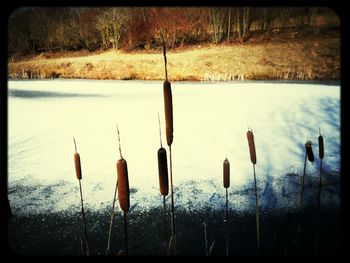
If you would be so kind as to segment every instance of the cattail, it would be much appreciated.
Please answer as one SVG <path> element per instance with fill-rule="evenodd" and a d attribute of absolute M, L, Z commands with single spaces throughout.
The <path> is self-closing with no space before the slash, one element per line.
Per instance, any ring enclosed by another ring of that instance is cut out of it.
<path fill-rule="evenodd" d="M 229 240 L 228 221 L 228 187 L 230 187 L 230 164 L 227 158 L 226 157 L 223 163 L 223 184 L 225 188 L 226 192 L 226 197 L 225 216 L 225 222 L 224 220 L 226 227 L 226 254 L 228 257 L 229 253 Z"/>
<path fill-rule="evenodd" d="M 166 132 L 167 144 L 169 146 L 170 160 L 170 187 L 171 193 L 170 198 L 171 196 L 170 203 L 171 208 L 172 228 L 172 240 L 173 250 L 176 254 L 176 238 L 175 221 L 174 198 L 173 190 L 172 169 L 172 156 L 171 145 L 173 141 L 173 112 L 172 95 L 170 82 L 168 81 L 167 68 L 166 48 L 166 44 L 162 32 L 161 34 L 163 45 L 163 52 L 165 72 L 165 80 L 163 85 L 164 106 L 165 110 Z"/>
<path fill-rule="evenodd" d="M 226 158 L 223 163 L 223 184 L 225 188 L 231 187 L 230 186 L 230 164 L 227 158 Z"/>
<path fill-rule="evenodd" d="M 253 163 L 254 186 L 255 197 L 256 203 L 256 221 L 257 241 L 257 255 L 261 254 L 260 253 L 260 229 L 259 210 L 259 200 L 257 190 L 256 174 L 255 170 L 256 158 L 256 154 L 254 140 L 254 136 L 252 131 L 248 129 L 247 136 L 250 154 L 250 158 L 252 163 Z"/>
<path fill-rule="evenodd" d="M 77 150 L 75 138 L 73 137 L 74 144 L 75 148 L 74 160 L 75 164 L 76 175 L 78 180 L 79 180 L 80 195 L 81 201 L 82 221 L 84 231 L 84 235 L 86 250 L 86 254 L 89 255 L 90 255 L 89 243 L 88 241 L 86 228 L 85 217 L 83 202 L 83 196 L 81 182 L 82 176 L 81 167 L 80 156 Z"/>
<path fill-rule="evenodd" d="M 159 179 L 160 193 L 165 196 L 168 195 L 169 190 L 168 183 L 168 176 L 167 161 L 167 157 L 166 148 L 165 150 L 162 146 L 158 151 L 158 163 Z"/>
<path fill-rule="evenodd" d="M 250 130 L 248 130 L 247 135 L 248 142 L 249 146 L 250 156 L 251 162 L 254 164 L 256 164 L 257 160 L 256 162 L 256 153 L 254 141 L 254 136 L 252 131 Z"/>
<path fill-rule="evenodd" d="M 124 232 L 125 254 L 126 256 L 128 253 L 128 245 L 127 224 L 127 212 L 129 211 L 130 205 L 130 199 L 129 186 L 128 177 L 127 164 L 126 160 L 121 157 L 121 159 L 119 159 L 117 163 L 118 185 L 118 196 L 120 207 L 123 211 L 123 218 Z"/>
<path fill-rule="evenodd" d="M 318 138 L 319 150 L 319 158 L 322 159 L 324 158 L 324 144 L 322 135 L 321 134 Z"/>
<path fill-rule="evenodd" d="M 319 148 L 320 168 L 318 194 L 318 222 L 316 223 L 315 240 L 315 245 L 314 250 L 315 248 L 315 254 L 318 255 L 319 247 L 318 248 L 319 236 L 319 232 L 321 216 L 321 201 L 322 181 L 322 163 L 324 156 L 324 145 L 323 138 L 321 134 L 320 127 L 319 129 L 319 133 L 318 142 Z"/>
<path fill-rule="evenodd" d="M 173 141 L 173 111 L 172 96 L 171 85 L 169 81 L 165 79 L 163 86 L 164 103 L 165 111 L 166 130 L 166 134 L 167 144 L 170 147 Z"/>
<path fill-rule="evenodd" d="M 73 139 L 75 148 L 74 160 L 75 164 L 76 175 L 78 180 L 81 180 L 82 178 L 81 165 L 79 152 L 78 154 L 76 144 L 74 137 Z"/>
<path fill-rule="evenodd" d="M 306 152 L 308 159 L 310 162 L 314 162 L 314 153 L 313 155 L 312 145 L 311 141 L 307 141 L 305 144 Z"/>
<path fill-rule="evenodd" d="M 118 197 L 120 206 L 122 210 L 126 213 L 128 212 L 130 205 L 130 197 L 129 188 L 128 175 L 127 164 L 126 160 L 122 158 L 118 160 L 117 164 L 118 184 Z"/>
<path fill-rule="evenodd" d="M 82 179 L 81 164 L 80 160 L 80 156 L 79 153 L 75 153 L 74 156 L 75 167 L 77 179 L 80 180 Z"/>

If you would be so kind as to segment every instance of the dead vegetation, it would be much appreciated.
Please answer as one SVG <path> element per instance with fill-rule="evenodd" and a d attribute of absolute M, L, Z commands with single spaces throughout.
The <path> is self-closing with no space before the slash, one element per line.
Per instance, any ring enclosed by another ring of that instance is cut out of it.
<path fill-rule="evenodd" d="M 340 78 L 340 35 L 319 35 L 307 37 L 299 37 L 289 34 L 289 35 L 258 43 L 253 40 L 245 44 L 198 45 L 169 51 L 168 56 L 170 62 L 168 65 L 169 81 L 213 81 L 248 80 L 327 80 Z M 164 80 L 163 62 L 159 52 L 125 52 L 121 51 L 91 52 L 42 53 L 37 56 L 9 59 L 8 68 L 8 79 L 36 79 L 59 78 L 138 80 Z"/>

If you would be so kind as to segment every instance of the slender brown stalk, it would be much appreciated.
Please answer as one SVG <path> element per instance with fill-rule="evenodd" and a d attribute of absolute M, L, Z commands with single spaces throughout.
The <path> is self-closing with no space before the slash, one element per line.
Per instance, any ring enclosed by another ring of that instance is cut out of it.
<path fill-rule="evenodd" d="M 87 232 L 86 228 L 85 217 L 83 202 L 83 196 L 81 183 L 82 175 L 81 167 L 80 156 L 78 152 L 77 153 L 77 148 L 75 138 L 73 137 L 74 144 L 75 148 L 75 152 L 74 156 L 76 175 L 79 182 L 80 195 L 81 205 L 81 213 L 83 229 L 85 242 L 86 251 L 86 255 L 89 256 L 90 254 L 89 244 L 87 236 Z"/>
<path fill-rule="evenodd" d="M 260 229 L 259 212 L 259 201 L 257 192 L 256 175 L 255 168 L 255 164 L 253 164 L 254 176 L 254 188 L 255 192 L 256 208 L 256 222 L 257 240 L 257 255 L 260 255 Z"/>
<path fill-rule="evenodd" d="M 301 179 L 301 189 L 300 204 L 300 209 L 304 208 L 303 207 L 304 191 L 304 184 L 305 176 L 306 168 L 307 158 L 307 154 L 305 154 L 304 166 L 303 175 Z"/>
<path fill-rule="evenodd" d="M 108 240 L 107 246 L 106 255 L 109 255 L 110 251 L 110 246 L 111 238 L 112 228 L 114 220 L 115 214 L 115 204 L 117 191 L 118 185 L 118 180 L 117 180 L 115 188 L 114 196 L 113 201 L 112 212 L 111 216 L 109 229 Z"/>
<path fill-rule="evenodd" d="M 81 184 L 81 180 L 79 180 L 80 193 L 81 201 L 81 205 L 82 211 L 81 209 L 82 215 L 82 220 L 84 232 L 84 236 L 86 248 L 86 255 L 89 256 L 90 254 L 89 244 L 88 241 L 86 228 L 85 217 L 84 209 L 83 204 L 83 197 Z"/>
<path fill-rule="evenodd" d="M 170 158 L 170 173 L 171 197 L 171 215 L 172 231 L 173 243 L 174 253 L 176 253 L 176 236 L 175 219 L 175 215 L 174 202 L 173 185 L 172 168 L 172 155 L 171 146 L 169 146 Z"/>
<path fill-rule="evenodd" d="M 230 255 L 229 254 L 229 232 L 228 215 L 228 190 L 226 187 L 226 207 L 225 216 L 226 232 L 226 256 Z"/>
<path fill-rule="evenodd" d="M 163 217 L 164 233 L 164 238 L 165 250 L 165 254 L 167 254 L 168 248 L 167 250 L 168 238 L 168 225 L 167 214 L 166 199 L 164 194 L 163 196 Z"/>
<path fill-rule="evenodd" d="M 315 225 L 316 228 L 315 233 L 315 244 L 314 251 L 315 255 L 318 255 L 319 253 L 318 247 L 319 239 L 319 232 L 321 216 L 321 202 L 322 182 L 322 163 L 324 156 L 324 145 L 323 138 L 321 134 L 320 127 L 319 130 L 319 135 L 318 139 L 319 149 L 320 167 L 320 171 L 318 189 L 318 207 L 317 211 L 318 211 L 317 221 Z"/>
<path fill-rule="evenodd" d="M 161 126 L 159 114 L 158 112 L 158 116 L 159 130 L 160 142 L 160 146 L 162 149 L 162 145 L 161 132 Z"/>
<path fill-rule="evenodd" d="M 127 226 L 127 212 L 124 212 L 123 215 L 124 233 L 124 237 L 125 251 L 125 255 L 128 255 L 128 241 Z"/>
<path fill-rule="evenodd" d="M 204 232 L 205 248 L 205 255 L 208 256 L 209 254 L 208 242 L 207 235 L 206 227 L 206 223 L 204 220 L 203 223 L 202 222 L 204 228 Z"/>
<path fill-rule="evenodd" d="M 168 80 L 167 67 L 166 49 L 166 43 L 162 33 L 160 33 L 162 39 L 163 47 L 163 55 L 164 59 L 165 73 L 165 78 L 166 82 Z"/>

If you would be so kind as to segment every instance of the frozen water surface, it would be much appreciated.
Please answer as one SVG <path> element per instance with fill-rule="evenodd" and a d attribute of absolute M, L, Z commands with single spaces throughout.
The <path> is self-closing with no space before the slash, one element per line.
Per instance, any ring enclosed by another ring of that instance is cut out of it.
<path fill-rule="evenodd" d="M 172 82 L 174 118 L 174 139 L 172 147 L 173 163 L 173 177 L 176 207 L 190 211 L 204 208 L 225 209 L 225 193 L 222 182 L 224 158 L 229 158 L 231 169 L 231 185 L 229 189 L 230 208 L 240 211 L 253 210 L 255 203 L 253 187 L 253 168 L 250 160 L 246 133 L 249 126 L 253 130 L 257 154 L 256 172 L 261 209 L 272 210 L 297 206 L 305 154 L 304 145 L 307 140 L 312 140 L 315 159 L 313 164 L 307 162 L 305 186 L 314 190 L 305 192 L 305 202 L 314 202 L 319 172 L 319 164 L 317 139 L 320 126 L 325 144 L 325 155 L 323 163 L 325 184 L 322 199 L 324 205 L 339 204 L 340 138 L 340 85 L 273 82 L 240 82 L 208 83 Z M 33 214 L 63 211 L 69 212 L 71 208 L 80 206 L 79 186 L 75 174 L 73 156 L 74 152 L 73 135 L 76 140 L 82 163 L 84 204 L 86 209 L 95 210 L 111 205 L 117 176 L 115 163 L 119 158 L 116 122 L 119 127 L 123 157 L 127 160 L 131 195 L 131 210 L 145 210 L 163 205 L 159 190 L 157 152 L 160 146 L 157 113 L 161 118 L 163 146 L 167 149 L 169 164 L 169 149 L 166 144 L 162 81 L 38 80 L 34 81 L 8 81 L 8 189 L 11 206 L 18 214 Z"/>

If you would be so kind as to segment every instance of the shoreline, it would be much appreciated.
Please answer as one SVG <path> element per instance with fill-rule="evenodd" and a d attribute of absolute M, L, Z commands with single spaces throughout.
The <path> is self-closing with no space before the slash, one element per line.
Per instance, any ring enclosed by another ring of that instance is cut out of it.
<path fill-rule="evenodd" d="M 341 83 L 341 79 L 317 80 L 280 80 L 278 79 L 274 80 L 248 79 L 243 80 L 222 80 L 217 81 L 211 80 L 212 81 L 197 80 L 191 81 L 183 80 L 173 81 L 173 83 L 180 84 L 194 83 L 197 84 L 202 83 L 206 84 L 215 83 L 271 83 L 306 84 L 326 85 L 333 86 L 339 86 Z M 65 78 L 43 79 L 22 79 L 18 78 L 16 79 L 8 78 L 6 83 L 10 82 L 23 81 L 80 81 L 89 81 L 122 82 L 138 82 L 157 83 L 161 83 L 165 80 L 156 80 L 158 79 L 150 80 L 144 80 L 140 79 L 130 80 L 108 79 L 97 79 L 75 78 Z"/>
<path fill-rule="evenodd" d="M 192 46 L 177 50 L 168 50 L 167 56 L 168 81 L 199 81 L 264 80 L 340 80 L 340 35 L 327 35 L 323 37 L 316 36 L 294 39 L 286 39 L 282 42 L 274 41 L 261 43 L 204 45 Z M 120 50 L 108 50 L 101 52 L 63 52 L 53 55 L 49 53 L 42 53 L 31 58 L 13 61 L 9 58 L 7 75 L 9 79 L 49 79 L 53 78 L 74 79 L 138 80 L 164 80 L 164 63 L 162 53 L 127 52 Z"/>

